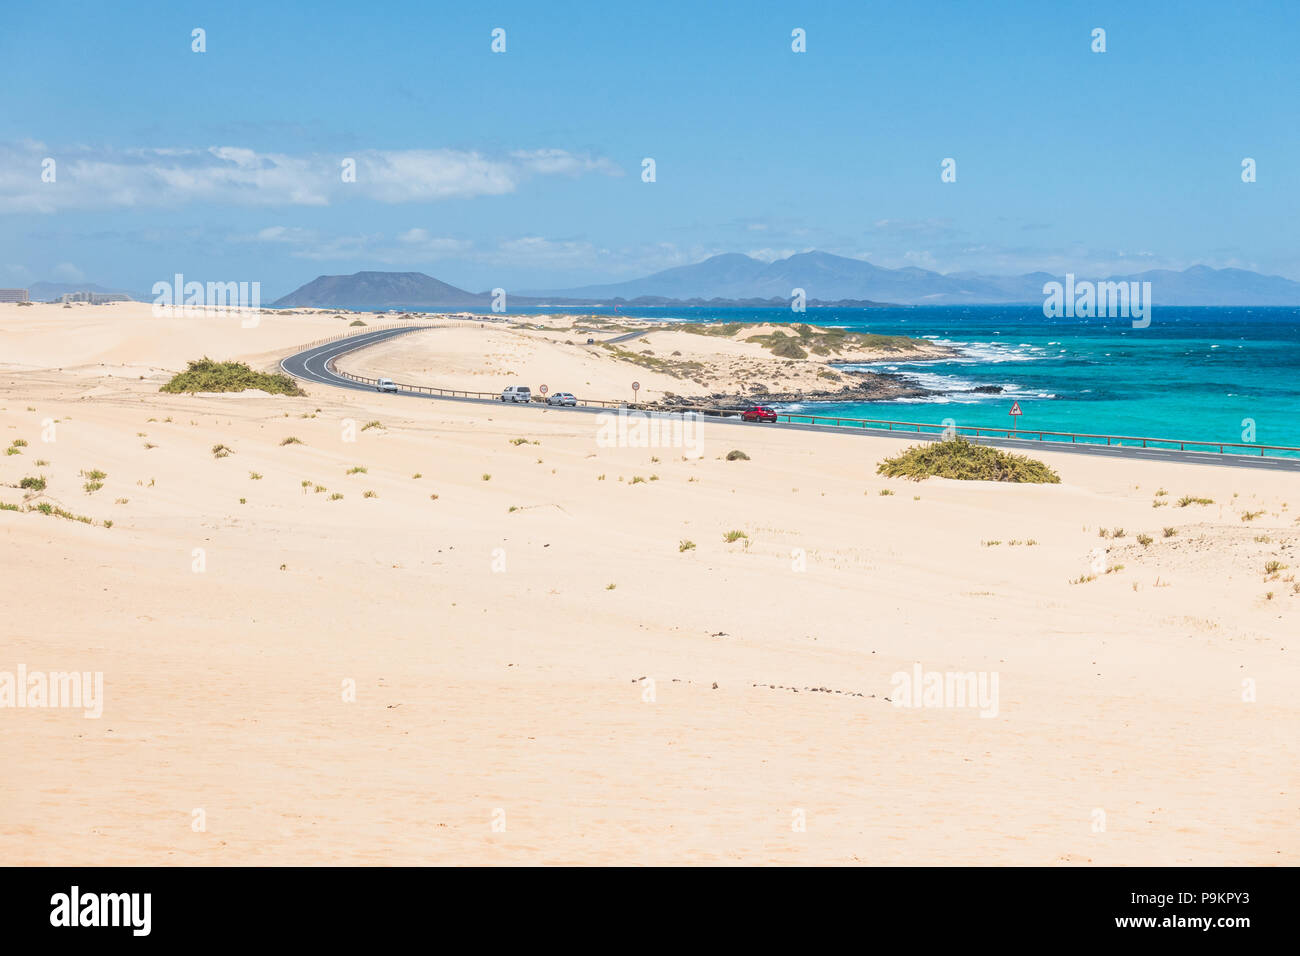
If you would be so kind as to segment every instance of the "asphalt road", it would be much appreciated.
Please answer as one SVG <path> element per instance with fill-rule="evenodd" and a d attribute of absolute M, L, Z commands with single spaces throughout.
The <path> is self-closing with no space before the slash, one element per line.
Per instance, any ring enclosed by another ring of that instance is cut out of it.
<path fill-rule="evenodd" d="M 984 437 L 971 440 L 981 444 L 1019 451 L 1038 452 L 1050 451 L 1122 459 L 1177 462 L 1300 472 L 1300 457 L 1296 459 L 1122 446 Z M 364 333 L 310 348 L 281 360 L 281 367 L 284 372 L 305 382 L 363 391 L 374 391 L 372 386 L 351 381 L 327 370 L 329 360 L 347 352 L 375 344 L 398 335 L 408 334 L 426 327 L 405 327 Z M 738 417 L 707 416 L 708 423 L 733 428 L 769 428 L 930 441 L 940 437 L 938 433 L 918 433 L 900 428 L 895 430 L 846 426 L 833 426 L 788 422 L 762 424 L 742 422 Z M 535 409 L 540 413 L 598 413 L 612 410 L 596 406 L 562 407 L 533 403 L 522 407 Z M 407 397 L 492 405 L 498 404 L 496 399 L 441 396 L 402 390 L 395 394 Z M 673 418 L 675 413 L 642 412 L 656 418 Z"/>

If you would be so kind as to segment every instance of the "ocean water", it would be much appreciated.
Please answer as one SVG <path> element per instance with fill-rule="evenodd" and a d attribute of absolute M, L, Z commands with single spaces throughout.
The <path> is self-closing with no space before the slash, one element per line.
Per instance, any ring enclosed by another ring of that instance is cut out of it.
<path fill-rule="evenodd" d="M 1130 319 L 1045 318 L 1039 306 L 921 307 L 878 309 L 816 308 L 797 316 L 785 308 L 719 308 L 621 309 L 620 315 L 680 321 L 800 321 L 855 330 L 922 337 L 954 347 L 959 357 L 941 362 L 894 362 L 869 367 L 908 375 L 927 388 L 957 392 L 931 398 L 895 402 L 782 406 L 782 411 L 939 424 L 950 418 L 958 425 L 1008 428 L 1013 400 L 1021 406 L 1019 429 L 1274 445 L 1300 446 L 1300 308 L 1181 308 L 1154 306 L 1149 328 L 1135 330 Z M 1003 393 L 992 395 L 964 391 L 980 385 L 1001 385 Z"/>

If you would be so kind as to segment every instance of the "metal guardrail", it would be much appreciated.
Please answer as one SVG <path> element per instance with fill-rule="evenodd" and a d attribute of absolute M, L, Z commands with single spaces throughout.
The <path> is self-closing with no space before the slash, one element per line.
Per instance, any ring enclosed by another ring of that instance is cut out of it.
<path fill-rule="evenodd" d="M 968 435 L 976 439 L 983 437 L 1042 442 L 1047 445 L 1058 443 L 1083 444 L 1103 444 L 1115 447 L 1137 447 L 1186 451 L 1215 450 L 1220 454 L 1245 454 L 1226 449 L 1247 449 L 1263 458 L 1270 451 L 1300 455 L 1300 447 L 1183 439 L 1169 439 L 1148 437 L 951 425 L 788 413 L 778 413 L 777 420 L 792 424 L 907 432 L 914 432 L 920 437 L 941 437 L 945 435 Z M 703 417 L 738 418 L 743 410 L 700 406 L 668 406 L 652 403 L 587 400 L 578 400 L 578 406 L 610 408 L 666 413 L 693 413 Z M 500 400 L 500 392 L 486 392 L 404 384 L 393 381 L 400 391 L 457 398 Z M 332 357 L 327 364 L 328 369 L 341 377 L 363 384 L 375 385 L 379 380 L 341 371 L 334 366 L 336 359 L 368 346 L 364 344 Z M 431 328 L 435 326 L 402 326 L 385 326 L 384 328 Z M 539 395 L 533 397 L 533 403 L 544 404 L 545 399 Z M 343 334 L 314 345 L 349 337 Z"/>
<path fill-rule="evenodd" d="M 499 400 L 501 395 L 500 391 L 488 392 L 414 385 L 394 381 L 394 385 L 401 391 L 447 397 L 489 400 Z M 339 370 L 332 359 L 326 365 L 333 373 L 343 378 L 363 384 L 375 385 L 379 380 Z M 625 402 L 592 400 L 578 400 L 577 404 L 586 407 L 618 408 L 635 406 Z M 539 395 L 533 395 L 532 403 L 545 404 L 545 399 Z M 336 359 L 366 346 L 359 346 L 358 349 L 339 354 Z"/>
<path fill-rule="evenodd" d="M 835 426 L 884 429 L 890 431 L 907 429 L 923 434 L 968 434 L 975 438 L 992 437 L 1049 443 L 1104 444 L 1108 446 L 1177 449 L 1181 451 L 1207 449 L 1217 449 L 1219 454 L 1230 454 L 1225 449 L 1236 448 L 1258 451 L 1262 458 L 1266 451 L 1280 451 L 1300 454 L 1300 447 L 1183 439 L 1169 439 L 1148 437 L 1065 432 L 977 426 L 951 426 L 923 423 L 792 414 L 782 414 L 777 417 L 792 423 L 817 424 L 821 422 L 833 422 Z"/>

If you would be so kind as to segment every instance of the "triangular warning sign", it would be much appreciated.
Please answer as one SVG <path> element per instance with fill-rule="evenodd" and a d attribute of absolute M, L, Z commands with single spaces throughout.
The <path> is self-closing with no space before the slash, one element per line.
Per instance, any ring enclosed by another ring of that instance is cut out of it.
<path fill-rule="evenodd" d="M 1009 414 L 1013 416 L 1018 416 L 1023 414 L 1020 407 L 1018 401 L 1015 401 L 1009 413 Z"/>

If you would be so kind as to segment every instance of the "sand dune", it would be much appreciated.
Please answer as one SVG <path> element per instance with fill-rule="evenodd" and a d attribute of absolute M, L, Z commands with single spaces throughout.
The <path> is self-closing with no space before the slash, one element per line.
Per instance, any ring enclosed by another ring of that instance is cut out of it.
<path fill-rule="evenodd" d="M 341 359 L 337 367 L 364 377 L 392 377 L 403 383 L 497 393 L 507 384 L 527 385 L 536 392 L 544 383 L 552 391 L 568 391 L 584 399 L 658 401 L 671 396 L 703 397 L 711 394 L 748 395 L 756 393 L 835 390 L 861 379 L 829 367 L 830 360 L 866 362 L 898 358 L 898 352 L 865 348 L 796 360 L 775 357 L 767 348 L 745 339 L 771 330 L 772 326 L 755 326 L 727 336 L 698 334 L 670 329 L 647 328 L 641 336 L 618 342 L 622 332 L 587 330 L 579 316 L 553 316 L 534 321 L 495 324 L 491 322 L 438 321 L 438 332 L 381 344 Z M 946 354 L 944 347 L 922 342 L 906 354 L 914 361 Z"/>
<path fill-rule="evenodd" d="M 603 448 L 594 417 L 532 408 L 466 406 L 312 387 L 307 398 L 159 394 L 158 386 L 192 357 L 245 358 L 265 368 L 296 346 L 348 328 L 330 315 L 267 317 L 255 331 L 221 320 L 158 322 L 141 307 L 0 308 L 0 444 L 28 442 L 0 460 L 0 503 L 56 505 L 93 522 L 0 510 L 5 619 L 0 667 L 104 672 L 103 717 L 68 709 L 1 709 L 0 851 L 11 864 L 472 863 L 1295 864 L 1300 670 L 1295 663 L 1300 492 L 1293 474 L 1044 454 L 1064 483 L 1035 487 L 879 478 L 874 464 L 906 442 L 705 423 L 699 457 L 674 448 Z M 982 718 L 972 707 L 899 708 L 894 675 L 918 663 L 928 671 L 997 673 L 997 717 Z M 447 333 L 439 376 L 473 376 L 473 327 Z M 553 375 L 543 344 L 496 358 L 535 379 Z M 556 369 L 572 377 L 620 374 L 596 364 Z M 25 501 L 22 477 L 45 475 L 47 489 Z M 84 490 L 90 470 L 105 472 L 100 490 Z M 1184 494 L 1214 501 L 1178 507 Z"/>

